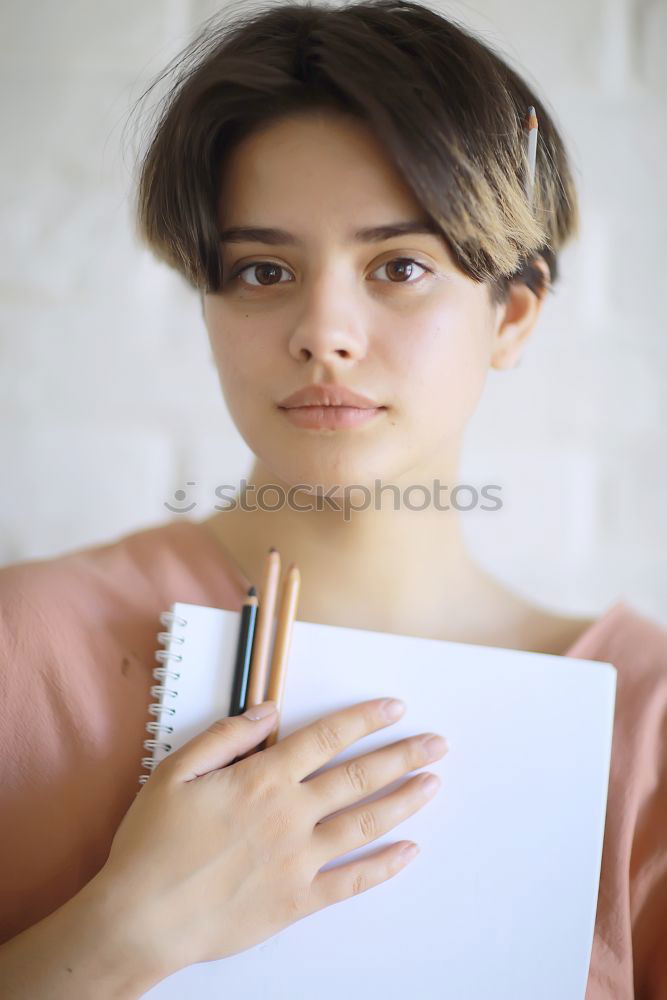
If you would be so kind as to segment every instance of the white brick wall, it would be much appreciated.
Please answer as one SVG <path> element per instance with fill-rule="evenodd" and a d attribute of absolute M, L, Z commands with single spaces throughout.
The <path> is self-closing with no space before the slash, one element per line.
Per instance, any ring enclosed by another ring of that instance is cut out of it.
<path fill-rule="evenodd" d="M 161 521 L 170 516 L 164 505 L 180 487 L 198 504 L 194 517 L 213 509 L 215 485 L 237 482 L 249 470 L 250 456 L 223 407 L 196 298 L 178 278 L 134 244 L 129 217 L 131 157 L 122 154 L 121 131 L 130 102 L 218 6 L 208 0 L 115 0 L 114 5 L 4 0 L 0 36 L 2 137 L 2 249 L 0 361 L 2 473 L 0 563 L 61 552 Z M 465 520 L 470 545 L 484 564 L 536 599 L 567 613 L 596 614 L 619 596 L 667 623 L 667 336 L 664 315 L 666 96 L 667 5 L 649 0 L 565 0 L 558 4 L 540 0 L 527 7 L 516 0 L 482 0 L 473 8 L 451 2 L 441 8 L 480 33 L 534 83 L 553 111 L 569 145 L 582 201 L 583 237 L 563 255 L 561 287 L 549 300 L 521 367 L 512 373 L 491 373 L 484 398 L 469 430 L 461 481 L 503 483 L 504 510 L 499 514 L 474 513 Z"/>

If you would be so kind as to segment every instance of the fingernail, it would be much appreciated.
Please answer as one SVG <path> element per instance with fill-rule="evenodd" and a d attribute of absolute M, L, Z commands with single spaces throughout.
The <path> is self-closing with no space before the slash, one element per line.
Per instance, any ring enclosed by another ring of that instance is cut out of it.
<path fill-rule="evenodd" d="M 430 760 L 442 756 L 449 749 L 447 740 L 437 735 L 433 735 L 424 740 L 424 748 Z"/>
<path fill-rule="evenodd" d="M 401 717 L 405 709 L 405 703 L 398 699 L 384 699 L 380 705 L 381 713 L 389 720 L 396 720 Z"/>
<path fill-rule="evenodd" d="M 400 860 L 409 860 L 414 857 L 419 853 L 420 849 L 418 845 L 413 842 L 403 847 L 399 853 Z"/>
<path fill-rule="evenodd" d="M 441 782 L 437 775 L 429 774 L 419 783 L 419 787 L 422 792 L 429 797 L 435 794 L 435 792 L 439 789 Z"/>
<path fill-rule="evenodd" d="M 277 708 L 275 701 L 266 701 L 255 706 L 250 707 L 247 711 L 243 713 L 244 717 L 248 718 L 255 721 L 266 717 L 276 712 Z"/>

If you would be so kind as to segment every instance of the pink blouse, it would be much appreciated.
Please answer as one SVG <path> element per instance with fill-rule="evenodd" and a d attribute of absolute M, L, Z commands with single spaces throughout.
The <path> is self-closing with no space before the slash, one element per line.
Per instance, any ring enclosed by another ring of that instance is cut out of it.
<path fill-rule="evenodd" d="M 2 721 L 0 728 L 0 942 L 7 940 L 53 911 L 79 891 L 105 863 L 115 831 L 137 793 L 150 691 L 160 613 L 177 600 L 239 610 L 249 583 L 202 524 L 181 519 L 50 559 L 26 561 L 0 568 L 0 662 Z M 609 792 L 595 932 L 586 1000 L 667 1000 L 667 629 L 618 601 L 581 635 L 565 655 L 611 662 L 617 669 L 617 690 Z"/>

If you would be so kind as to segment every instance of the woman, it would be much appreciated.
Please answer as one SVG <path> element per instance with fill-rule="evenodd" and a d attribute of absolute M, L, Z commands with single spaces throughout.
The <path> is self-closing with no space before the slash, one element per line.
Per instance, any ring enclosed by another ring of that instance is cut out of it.
<path fill-rule="evenodd" d="M 46 950 L 91 912 L 138 914 L 99 962 L 115 969 L 142 926 L 154 964 L 127 972 L 135 990 L 191 961 L 224 956 L 224 935 L 211 941 L 198 924 L 177 954 L 166 956 L 156 942 L 173 939 L 155 915 L 180 909 L 158 906 L 180 841 L 169 802 L 212 774 L 249 796 L 257 773 L 291 803 L 278 756 L 262 752 L 217 771 L 238 755 L 199 745 L 160 766 L 115 832 L 134 796 L 158 613 L 174 599 L 239 609 L 249 583 L 259 580 L 266 551 L 274 544 L 302 569 L 299 619 L 614 662 L 618 672 L 616 716 L 599 900 L 587 998 L 667 996 L 667 964 L 662 947 L 667 906 L 664 721 L 667 702 L 667 632 L 620 601 L 595 621 L 563 617 L 522 598 L 478 566 L 467 552 L 455 503 L 435 504 L 436 484 L 455 485 L 465 429 L 482 392 L 488 369 L 507 370 L 518 362 L 558 273 L 558 252 L 577 231 L 577 197 L 561 137 L 541 101 L 499 57 L 456 25 L 416 3 L 372 0 L 338 9 L 284 4 L 245 17 L 218 31 L 208 24 L 166 100 L 140 167 L 137 210 L 139 231 L 150 248 L 196 287 L 227 406 L 255 460 L 242 501 L 202 522 L 180 520 L 63 557 L 7 567 L 0 575 L 11 723 L 4 737 L 16 819 L 3 877 L 15 890 L 16 908 L 3 916 L 5 940 L 60 905 L 67 917 L 46 929 Z M 273 926 L 258 926 L 247 914 L 242 948 L 317 907 L 313 867 L 306 864 Z M 525 114 L 531 104 L 537 109 L 539 132 L 534 201 L 526 199 Z M 143 876 L 149 828 L 171 838 L 157 862 L 155 882 Z M 6 955 L 38 958 L 44 938 L 17 935 Z M 190 875 L 211 851 L 209 830 L 198 857 L 187 858 L 176 895 L 182 904 Z M 222 877 L 203 917 L 227 911 L 229 881 Z M 312 809 L 303 804 L 304 858 L 313 859 Z M 425 510 L 404 501 L 415 483 L 433 491 Z M 51 803 L 55 814 L 47 830 L 35 823 Z M 84 905 L 67 910 L 67 901 L 83 891 Z M 263 907 L 248 889 L 245 907 Z"/>

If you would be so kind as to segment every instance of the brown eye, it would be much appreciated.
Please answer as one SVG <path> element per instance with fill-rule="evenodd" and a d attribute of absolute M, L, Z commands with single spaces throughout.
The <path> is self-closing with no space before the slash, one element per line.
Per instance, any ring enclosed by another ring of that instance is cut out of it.
<path fill-rule="evenodd" d="M 395 258 L 384 263 L 377 270 L 385 268 L 390 276 L 389 283 L 400 284 L 417 284 L 422 276 L 418 275 L 416 280 L 410 280 L 415 272 L 414 269 L 417 268 L 426 273 L 432 273 L 430 269 L 411 258 Z"/>
<path fill-rule="evenodd" d="M 230 276 L 230 280 L 237 281 L 244 272 L 248 271 L 259 276 L 259 282 L 243 281 L 251 287 L 263 287 L 283 283 L 278 280 L 272 280 L 276 275 L 286 270 L 282 266 L 268 261 L 259 261 L 249 263 L 236 271 Z"/>

